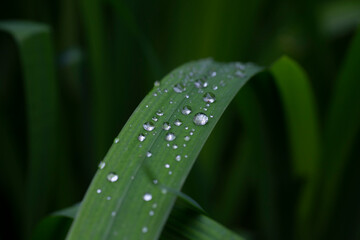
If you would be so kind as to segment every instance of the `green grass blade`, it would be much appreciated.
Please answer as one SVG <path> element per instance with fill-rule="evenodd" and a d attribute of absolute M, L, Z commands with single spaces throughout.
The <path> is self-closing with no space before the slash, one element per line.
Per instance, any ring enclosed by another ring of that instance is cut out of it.
<path fill-rule="evenodd" d="M 359 94 L 360 84 L 359 80 L 360 76 L 360 70 L 359 66 L 360 58 L 360 27 L 357 32 L 348 51 L 348 53 L 335 86 L 326 121 L 324 136 L 324 148 L 323 159 L 324 173 L 323 177 L 324 181 L 322 187 L 319 200 L 319 206 L 316 224 L 318 231 L 325 231 L 327 225 L 330 217 L 333 212 L 337 194 L 340 189 L 340 184 L 343 178 L 344 170 L 347 165 L 351 150 L 354 146 L 356 137 L 359 133 L 360 125 L 360 101 Z"/>
<path fill-rule="evenodd" d="M 298 211 L 297 222 L 300 232 L 304 232 L 304 224 L 306 224 L 310 213 L 309 210 L 311 197 L 314 192 L 315 182 L 318 175 L 319 168 L 320 148 L 320 136 L 318 118 L 316 111 L 316 105 L 310 83 L 305 73 L 299 65 L 291 59 L 285 56 L 281 58 L 272 65 L 271 70 L 282 100 L 287 126 L 287 130 L 291 151 L 291 156 L 293 163 L 293 172 L 297 177 L 301 177 L 305 182 L 302 192 Z"/>
<path fill-rule="evenodd" d="M 57 145 L 58 107 L 57 103 L 58 99 L 55 75 L 53 49 L 51 42 L 50 29 L 46 26 L 41 24 L 26 22 L 1 22 L 0 29 L 6 31 L 12 35 L 18 45 L 24 80 L 28 123 L 28 134 L 29 164 L 26 185 L 26 221 L 28 225 L 28 234 L 36 221 L 48 211 L 50 196 L 54 191 L 56 171 L 54 162 L 57 158 Z"/>
<path fill-rule="evenodd" d="M 294 173 L 298 176 L 308 178 L 316 173 L 320 150 L 318 119 L 316 113 L 315 100 L 311 88 L 310 83 L 305 73 L 298 64 L 286 56 L 281 58 L 272 65 L 271 70 L 272 73 L 282 99 L 284 110 L 288 125 L 287 127 L 289 136 L 294 168 Z"/>
<path fill-rule="evenodd" d="M 145 98 L 135 111 L 126 124 L 104 159 L 105 167 L 97 172 L 87 192 L 82 205 L 69 233 L 67 239 L 115 239 L 120 235 L 129 239 L 155 239 L 159 236 L 174 203 L 176 195 L 163 191 L 163 187 L 179 190 L 183 184 L 191 168 L 203 145 L 226 107 L 246 81 L 262 69 L 252 64 L 246 64 L 243 77 L 241 72 L 242 65 L 238 63 L 223 64 L 214 62 L 210 60 L 203 60 L 184 65 L 166 76 L 159 87 L 155 87 Z M 193 121 L 195 114 L 203 111 L 209 118 L 208 123 L 204 126 L 195 125 Z M 207 108 L 202 96 L 207 92 L 214 92 L 217 100 Z M 199 89 L 195 86 L 194 81 L 205 77 L 208 84 L 207 88 Z M 156 128 L 150 132 L 144 131 L 143 124 L 151 120 Z M 191 105 L 192 111 L 191 115 L 183 115 L 180 110 L 186 105 Z M 174 89 L 175 84 L 185 84 L 186 91 L 178 93 Z M 164 138 L 169 132 L 174 133 L 176 137 L 175 141 L 167 142 Z M 114 173 L 119 177 L 115 183 L 106 180 L 110 173 Z M 172 127 L 169 131 L 162 130 L 163 122 L 169 122 Z M 138 141 L 139 134 L 144 134 L 147 138 L 142 142 Z M 181 119 L 182 125 L 177 127 L 174 123 L 177 119 Z M 151 194 L 151 201 L 143 200 L 146 194 Z M 158 110 L 163 112 L 162 116 L 155 115 Z M 191 136 L 190 141 L 184 141 L 185 136 Z M 176 155 L 181 155 L 181 161 L 176 161 Z M 156 213 L 152 216 L 148 216 L 151 209 Z M 148 158 L 146 152 L 151 152 L 152 156 Z M 159 121 L 152 120 L 155 116 Z M 215 85 L 218 90 L 212 90 Z M 156 178 L 157 184 L 152 183 Z M 175 144 L 179 147 L 174 149 Z M 171 165 L 166 168 L 167 164 Z"/>

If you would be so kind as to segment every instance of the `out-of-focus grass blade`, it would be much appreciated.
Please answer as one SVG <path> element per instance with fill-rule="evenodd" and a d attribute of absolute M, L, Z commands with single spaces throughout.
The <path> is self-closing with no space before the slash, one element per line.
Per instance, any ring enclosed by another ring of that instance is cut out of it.
<path fill-rule="evenodd" d="M 195 160 L 208 136 L 228 104 L 248 79 L 262 69 L 252 64 L 229 63 L 229 64 L 216 63 L 211 60 L 202 60 L 183 65 L 166 76 L 159 86 L 155 87 L 145 98 L 132 115 L 114 142 L 92 182 L 88 190 L 82 205 L 69 233 L 67 239 L 115 239 L 119 236 L 130 239 L 155 239 L 159 236 L 174 203 L 176 195 L 167 192 L 166 187 L 179 190 L 183 184 Z M 171 129 L 165 131 L 162 126 L 166 121 L 171 125 Z M 183 108 L 188 105 L 191 109 L 191 113 Z"/>
<path fill-rule="evenodd" d="M 291 151 L 291 157 L 293 161 L 293 172 L 297 177 L 301 177 L 305 181 L 298 211 L 298 222 L 300 229 L 304 230 L 301 226 L 307 223 L 305 219 L 309 211 L 311 194 L 313 194 L 316 178 L 318 174 L 318 169 L 320 153 L 320 141 L 318 121 L 318 117 L 316 113 L 316 104 L 310 84 L 307 77 L 301 67 L 295 61 L 285 56 L 274 63 L 270 69 L 274 77 L 275 82 L 281 96 L 286 119 L 288 136 L 289 136 Z"/>
<path fill-rule="evenodd" d="M 298 176 L 306 178 L 310 177 L 316 173 L 320 149 L 319 136 L 318 119 L 316 113 L 316 106 L 314 97 L 307 77 L 299 65 L 288 57 L 284 56 L 274 63 L 271 68 L 272 73 L 282 99 L 284 110 L 288 125 L 287 125 L 293 161 L 294 173 Z"/>
<path fill-rule="evenodd" d="M 322 177 L 323 181 L 321 186 L 317 186 L 321 188 L 317 211 L 317 217 L 315 221 L 316 229 L 321 232 L 325 230 L 331 216 L 344 171 L 356 137 L 359 133 L 360 125 L 360 101 L 359 94 L 360 84 L 359 80 L 360 76 L 360 70 L 359 66 L 360 58 L 360 27 L 357 32 L 348 51 L 344 64 L 337 80 L 329 107 L 328 116 L 327 114 L 324 136 L 324 149 L 322 162 L 324 173 Z"/>
<path fill-rule="evenodd" d="M 23 74 L 25 89 L 28 124 L 28 128 L 27 139 L 28 137 L 29 162 L 26 186 L 26 221 L 28 225 L 28 234 L 35 222 L 47 212 L 51 193 L 54 188 L 54 183 L 56 174 L 54 161 L 57 159 L 57 132 L 58 120 L 57 89 L 55 79 L 55 74 L 53 52 L 51 41 L 50 31 L 48 27 L 41 24 L 26 22 L 0 22 L 0 29 L 9 32 L 14 38 L 18 45 Z"/>

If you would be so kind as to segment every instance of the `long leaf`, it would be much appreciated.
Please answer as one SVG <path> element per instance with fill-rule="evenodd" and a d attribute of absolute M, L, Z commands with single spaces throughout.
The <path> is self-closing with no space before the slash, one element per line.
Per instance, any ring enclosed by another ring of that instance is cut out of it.
<path fill-rule="evenodd" d="M 0 29 L 6 31 L 12 35 L 18 45 L 24 80 L 28 127 L 28 134 L 29 164 L 26 185 L 26 212 L 27 232 L 29 233 L 35 222 L 49 210 L 50 196 L 54 191 L 56 171 L 54 161 L 56 161 L 58 154 L 57 132 L 58 120 L 58 101 L 57 88 L 55 80 L 55 75 L 53 49 L 51 43 L 50 31 L 48 27 L 42 24 L 26 22 L 1 22 Z"/>
<path fill-rule="evenodd" d="M 195 160 L 211 131 L 231 100 L 250 77 L 262 69 L 252 64 L 242 65 L 238 63 L 223 64 L 214 62 L 209 59 L 187 64 L 173 71 L 162 80 L 160 87 L 155 87 L 140 104 L 115 140 L 103 162 L 102 167 L 97 173 L 87 192 L 80 210 L 73 224 L 67 239 L 115 239 L 120 235 L 125 238 L 132 239 L 154 239 L 158 238 L 174 203 L 176 195 L 164 191 L 164 187 L 179 190 L 183 184 Z M 188 115 L 182 114 L 182 110 L 187 105 L 191 106 L 192 112 Z M 172 128 L 168 131 L 162 129 L 164 122 L 169 122 Z M 209 92 L 216 94 L 216 101 L 212 96 Z M 154 216 L 148 213 L 154 210 Z M 205 87 L 199 90 L 196 86 Z M 199 113 L 207 114 L 207 118 Z M 181 126 L 177 120 L 181 120 Z M 173 141 L 172 135 L 176 137 Z"/>

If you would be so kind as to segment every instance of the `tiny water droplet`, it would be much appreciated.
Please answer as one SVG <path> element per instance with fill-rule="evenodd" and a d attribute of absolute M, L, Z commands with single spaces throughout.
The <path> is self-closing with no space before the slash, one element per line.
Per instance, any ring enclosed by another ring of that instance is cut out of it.
<path fill-rule="evenodd" d="M 157 95 L 157 93 L 152 93 L 154 94 L 152 95 L 156 97 Z"/>
<path fill-rule="evenodd" d="M 211 77 L 214 77 L 218 74 L 216 72 L 212 72 L 211 75 Z"/>
<path fill-rule="evenodd" d="M 176 126 L 181 126 L 182 125 L 182 121 L 178 119 L 176 119 L 174 123 Z"/>
<path fill-rule="evenodd" d="M 218 86 L 214 85 L 212 89 L 215 91 L 218 89 Z"/>
<path fill-rule="evenodd" d="M 141 142 L 143 142 L 145 139 L 146 138 L 144 134 L 140 134 L 138 137 L 138 140 Z"/>
<path fill-rule="evenodd" d="M 163 193 L 161 194 L 166 194 L 167 193 L 167 189 L 166 188 L 162 188 L 161 192 Z"/>
<path fill-rule="evenodd" d="M 186 158 L 188 158 L 188 155 L 183 156 Z"/>
<path fill-rule="evenodd" d="M 172 148 L 175 149 L 179 148 L 178 147 L 178 145 L 174 144 Z"/>
<path fill-rule="evenodd" d="M 171 141 L 175 140 L 176 137 L 174 133 L 170 133 L 166 134 L 165 140 L 166 139 L 167 141 Z"/>
<path fill-rule="evenodd" d="M 99 169 L 103 169 L 105 167 L 106 163 L 104 161 L 100 161 L 99 165 L 98 166 Z"/>
<path fill-rule="evenodd" d="M 192 132 L 188 133 L 192 136 L 194 133 Z"/>
<path fill-rule="evenodd" d="M 155 81 L 154 84 L 155 87 L 159 87 L 160 85 L 160 81 Z"/>
<path fill-rule="evenodd" d="M 183 113 L 181 114 L 188 115 L 192 112 L 192 108 L 189 106 L 187 105 L 183 107 L 181 112 Z"/>
<path fill-rule="evenodd" d="M 175 161 L 180 161 L 181 160 L 181 156 L 179 155 L 177 155 L 175 159 L 177 160 Z"/>
<path fill-rule="evenodd" d="M 118 175 L 116 173 L 112 172 L 110 172 L 107 176 L 108 181 L 112 182 L 116 182 L 118 179 Z"/>
<path fill-rule="evenodd" d="M 116 212 L 114 210 L 111 214 L 112 216 L 116 216 Z"/>
<path fill-rule="evenodd" d="M 156 122 L 158 121 L 158 118 L 154 116 L 153 118 L 152 116 L 152 120 Z"/>
<path fill-rule="evenodd" d="M 208 116 L 206 114 L 202 113 L 197 113 L 194 118 L 193 121 L 196 125 L 202 126 L 206 124 L 207 124 L 208 120 Z M 191 136 L 191 133 L 190 134 Z"/>
<path fill-rule="evenodd" d="M 164 91 L 166 94 L 168 91 L 168 89 L 165 88 Z"/>
<path fill-rule="evenodd" d="M 146 154 L 146 155 L 149 159 L 152 155 L 152 153 L 148 151 Z"/>
<path fill-rule="evenodd" d="M 245 69 L 245 65 L 244 65 L 241 63 L 237 62 L 235 65 L 237 66 L 235 67 L 241 70 L 244 70 Z"/>
<path fill-rule="evenodd" d="M 115 144 L 119 142 L 119 138 L 115 138 L 114 141 Z"/>
<path fill-rule="evenodd" d="M 143 127 L 146 131 L 150 131 L 154 130 L 155 126 L 152 122 L 147 122 L 143 124 Z"/>
<path fill-rule="evenodd" d="M 101 189 L 97 189 L 96 193 L 97 192 L 99 194 L 103 191 Z"/>
<path fill-rule="evenodd" d="M 149 216 L 153 216 L 154 215 L 154 211 L 152 210 L 150 211 L 149 212 Z"/>
<path fill-rule="evenodd" d="M 163 111 L 159 110 L 156 112 L 157 117 L 158 116 L 163 116 L 164 115 Z"/>
<path fill-rule="evenodd" d="M 243 73 L 243 72 L 239 70 L 235 72 L 235 74 L 236 76 L 241 78 L 245 77 L 245 73 Z"/>
<path fill-rule="evenodd" d="M 186 144 L 183 144 L 183 147 L 186 147 Z"/>
<path fill-rule="evenodd" d="M 163 125 L 163 129 L 167 131 L 171 129 L 171 125 L 167 122 L 164 122 Z"/>
<path fill-rule="evenodd" d="M 179 84 L 176 84 L 173 88 L 175 92 L 180 93 L 181 93 L 186 90 L 185 86 L 181 83 L 177 83 Z"/>
<path fill-rule="evenodd" d="M 148 105 L 144 106 L 147 108 L 150 106 Z"/>
<path fill-rule="evenodd" d="M 105 199 L 110 200 L 111 200 L 111 197 L 109 196 Z"/>
<path fill-rule="evenodd" d="M 205 102 L 210 103 L 214 103 L 216 99 L 214 94 L 210 92 L 208 92 L 204 94 L 203 99 Z"/>
<path fill-rule="evenodd" d="M 207 108 L 203 108 L 204 112 L 205 111 L 209 110 Z"/>
<path fill-rule="evenodd" d="M 189 95 L 184 96 L 188 99 L 189 97 Z"/>
<path fill-rule="evenodd" d="M 148 201 L 152 200 L 152 195 L 150 193 L 146 193 L 143 197 L 144 201 Z"/>
<path fill-rule="evenodd" d="M 171 175 L 172 173 L 172 171 L 169 171 L 168 174 Z"/>
<path fill-rule="evenodd" d="M 209 85 L 208 84 L 205 80 L 201 79 L 199 79 L 194 82 L 194 83 L 196 87 L 200 89 L 201 88 L 205 88 Z"/>
<path fill-rule="evenodd" d="M 156 180 L 155 178 L 153 181 L 154 184 L 157 184 L 158 182 L 157 178 Z"/>
<path fill-rule="evenodd" d="M 147 233 L 148 232 L 148 228 L 147 227 L 143 227 L 142 229 L 142 233 Z"/>
<path fill-rule="evenodd" d="M 185 136 L 184 139 L 186 141 L 190 141 L 190 136 Z"/>
<path fill-rule="evenodd" d="M 170 165 L 169 164 L 165 164 L 165 168 L 170 168 Z"/>

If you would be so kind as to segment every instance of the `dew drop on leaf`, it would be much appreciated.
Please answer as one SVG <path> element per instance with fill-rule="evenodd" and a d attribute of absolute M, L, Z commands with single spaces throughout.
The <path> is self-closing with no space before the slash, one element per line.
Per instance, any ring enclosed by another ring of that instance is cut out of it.
<path fill-rule="evenodd" d="M 152 195 L 150 193 L 146 193 L 146 195 L 145 193 L 143 197 L 144 201 L 148 201 L 152 200 Z"/>
<path fill-rule="evenodd" d="M 159 87 L 160 85 L 160 81 L 155 81 L 154 84 L 155 87 Z"/>
<path fill-rule="evenodd" d="M 182 121 L 178 119 L 176 119 L 174 123 L 176 126 L 181 126 L 182 125 Z"/>
<path fill-rule="evenodd" d="M 97 192 L 99 194 L 103 191 L 101 189 L 97 189 L 96 193 Z"/>
<path fill-rule="evenodd" d="M 196 87 L 200 89 L 201 88 L 206 88 L 208 85 L 208 83 L 202 79 L 199 79 L 194 82 L 194 83 Z"/>
<path fill-rule="evenodd" d="M 216 99 L 214 94 L 210 92 L 208 92 L 204 94 L 203 99 L 205 102 L 210 103 L 214 103 Z"/>
<path fill-rule="evenodd" d="M 98 166 L 99 169 L 103 169 L 105 167 L 106 163 L 103 161 L 101 161 Z"/>
<path fill-rule="evenodd" d="M 119 138 L 115 138 L 114 141 L 115 144 L 119 142 Z"/>
<path fill-rule="evenodd" d="M 171 129 L 171 125 L 167 122 L 164 122 L 163 125 L 163 129 L 167 131 Z"/>
<path fill-rule="evenodd" d="M 197 125 L 202 126 L 206 124 L 207 124 L 208 120 L 208 116 L 206 114 L 202 113 L 197 113 L 194 117 L 193 122 Z M 190 135 L 192 135 L 191 132 Z"/>
<path fill-rule="evenodd" d="M 141 142 L 143 142 L 145 139 L 146 138 L 144 134 L 140 134 L 138 137 L 138 140 Z"/>
<path fill-rule="evenodd" d="M 181 160 L 181 156 L 179 155 L 177 155 L 175 159 L 177 160 L 175 161 L 180 161 Z"/>
<path fill-rule="evenodd" d="M 171 141 L 175 140 L 176 137 L 174 133 L 170 133 L 166 134 L 165 140 L 166 139 L 167 141 Z"/>
<path fill-rule="evenodd" d="M 142 233 L 147 233 L 148 232 L 148 228 L 147 227 L 143 227 L 142 229 Z"/>
<path fill-rule="evenodd" d="M 192 112 L 192 108 L 189 106 L 187 105 L 183 107 L 181 112 L 183 113 L 181 114 L 188 115 Z"/>
<path fill-rule="evenodd" d="M 143 124 L 143 127 L 146 131 L 150 131 L 154 130 L 155 126 L 152 122 L 147 122 Z"/>
<path fill-rule="evenodd" d="M 163 111 L 159 110 L 156 112 L 157 117 L 158 116 L 163 116 L 164 115 Z"/>
<path fill-rule="evenodd" d="M 116 182 L 118 179 L 118 175 L 116 173 L 112 172 L 110 172 L 107 176 L 108 181 L 112 182 Z"/>
<path fill-rule="evenodd" d="M 176 93 L 181 93 L 185 91 L 186 89 L 184 85 L 180 83 L 179 83 L 177 84 L 173 87 L 173 88 Z"/>
<path fill-rule="evenodd" d="M 152 155 L 152 153 L 148 151 L 146 154 L 146 155 L 149 159 Z"/>

